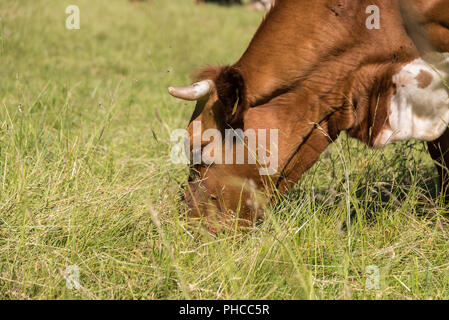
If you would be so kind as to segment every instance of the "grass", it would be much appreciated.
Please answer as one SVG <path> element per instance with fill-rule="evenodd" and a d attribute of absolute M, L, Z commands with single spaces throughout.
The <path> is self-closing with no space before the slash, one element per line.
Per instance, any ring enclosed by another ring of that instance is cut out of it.
<path fill-rule="evenodd" d="M 165 91 L 168 86 L 188 83 L 193 70 L 204 65 L 232 63 L 241 55 L 261 20 L 261 14 L 241 8 L 210 5 L 194 6 L 191 0 L 155 0 L 149 3 L 130 3 L 124 0 L 70 1 L 34 0 L 12 1 L 0 0 L 0 297 L 4 299 L 402 299 L 449 299 L 449 227 L 445 209 L 439 206 L 435 168 L 422 143 L 414 142 L 393 145 L 383 150 L 371 150 L 343 136 L 275 207 L 268 209 L 266 221 L 250 232 L 229 231 L 216 237 L 191 235 L 182 214 L 184 207 L 178 196 L 187 177 L 186 167 L 170 164 L 170 130 L 185 127 L 193 109 L 193 104 L 171 99 Z M 65 30 L 65 8 L 74 2 L 81 9 L 81 30 Z M 66 287 L 71 266 L 79 267 L 81 287 L 76 291 Z M 372 275 L 369 266 L 377 266 L 380 278 L 378 291 L 365 286 Z"/>

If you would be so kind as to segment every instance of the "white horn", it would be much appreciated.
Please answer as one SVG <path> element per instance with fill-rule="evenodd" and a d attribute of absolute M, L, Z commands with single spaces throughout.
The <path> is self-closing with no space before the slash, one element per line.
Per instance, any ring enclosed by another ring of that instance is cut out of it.
<path fill-rule="evenodd" d="M 193 101 L 199 100 L 207 95 L 211 92 L 214 85 L 213 81 L 209 80 L 204 80 L 185 87 L 172 87 L 168 88 L 169 93 L 174 97 L 179 98 L 184 100 Z"/>

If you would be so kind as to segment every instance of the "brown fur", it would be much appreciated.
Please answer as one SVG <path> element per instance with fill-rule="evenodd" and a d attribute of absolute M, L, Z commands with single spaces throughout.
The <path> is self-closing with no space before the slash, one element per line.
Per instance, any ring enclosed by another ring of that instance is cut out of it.
<path fill-rule="evenodd" d="M 418 87 L 422 89 L 424 89 L 426 88 L 432 83 L 433 79 L 432 75 L 429 72 L 422 70 L 421 71 L 417 77 L 416 78 L 418 82 Z"/>

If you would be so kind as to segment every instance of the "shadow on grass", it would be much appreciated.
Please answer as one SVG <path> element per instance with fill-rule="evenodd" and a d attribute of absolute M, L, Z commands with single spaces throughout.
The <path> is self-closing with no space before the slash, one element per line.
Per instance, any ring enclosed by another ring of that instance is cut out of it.
<path fill-rule="evenodd" d="M 438 212 L 445 211 L 446 206 L 442 206 L 437 170 L 431 161 L 425 146 L 422 142 L 411 141 L 393 146 L 389 150 L 381 151 L 367 149 L 359 144 L 351 144 L 350 148 L 344 151 L 349 174 L 349 194 L 343 167 L 335 151 L 327 151 L 321 159 L 317 169 L 313 169 L 291 190 L 274 206 L 274 212 L 285 212 L 285 204 L 289 202 L 290 212 L 295 208 L 311 207 L 323 213 L 333 213 L 337 211 L 346 211 L 348 198 L 350 202 L 351 220 L 363 217 L 367 223 L 375 223 L 380 212 L 387 210 L 394 212 L 400 210 L 408 212 L 416 216 L 431 216 Z M 306 214 L 310 216 L 310 211 Z"/>

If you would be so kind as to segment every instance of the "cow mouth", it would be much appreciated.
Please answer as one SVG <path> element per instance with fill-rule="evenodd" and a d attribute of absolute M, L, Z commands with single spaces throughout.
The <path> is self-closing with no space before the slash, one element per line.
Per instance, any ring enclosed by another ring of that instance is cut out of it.
<path fill-rule="evenodd" d="M 201 212 L 198 201 L 195 199 L 198 199 L 199 195 L 198 189 L 196 185 L 197 184 L 189 183 L 188 184 L 185 189 L 184 196 L 184 200 L 187 206 L 187 215 L 190 217 L 199 217 L 201 216 Z"/>
<path fill-rule="evenodd" d="M 207 213 L 207 207 L 212 201 L 216 206 L 218 210 L 218 204 L 217 197 L 210 193 L 203 184 L 205 179 L 201 176 L 200 169 L 203 167 L 200 165 L 192 165 L 190 169 L 188 181 L 184 189 L 184 200 L 187 205 L 187 216 L 195 218 L 204 217 Z"/>

